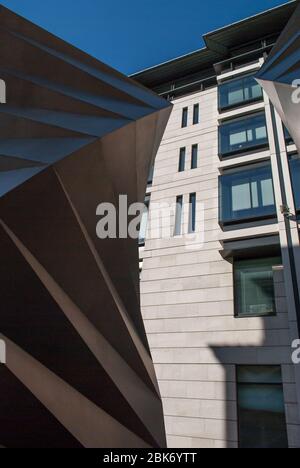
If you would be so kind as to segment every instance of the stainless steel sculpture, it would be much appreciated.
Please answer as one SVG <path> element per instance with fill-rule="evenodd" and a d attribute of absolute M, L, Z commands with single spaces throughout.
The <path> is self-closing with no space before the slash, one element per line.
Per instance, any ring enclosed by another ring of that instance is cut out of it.
<path fill-rule="evenodd" d="M 296 88 L 300 85 L 300 5 L 299 5 L 284 30 L 275 46 L 272 50 L 266 62 L 256 77 L 258 81 L 265 90 L 293 138 L 299 152 L 300 150 L 300 129 L 299 125 L 300 117 L 300 90 Z"/>
<path fill-rule="evenodd" d="M 140 312 L 138 250 L 137 241 L 132 239 L 113 239 L 99 240 L 96 235 L 96 207 L 101 201 L 117 204 L 119 194 L 127 194 L 129 203 L 143 201 L 149 169 L 158 147 L 171 110 L 168 103 L 116 71 L 0 6 L 0 77 L 6 85 L 6 103 L 0 105 L 0 249 L 1 255 L 0 278 L 0 337 L 6 344 L 6 365 L 0 365 L 0 446 L 11 447 L 164 447 L 165 437 L 161 400 Z"/>

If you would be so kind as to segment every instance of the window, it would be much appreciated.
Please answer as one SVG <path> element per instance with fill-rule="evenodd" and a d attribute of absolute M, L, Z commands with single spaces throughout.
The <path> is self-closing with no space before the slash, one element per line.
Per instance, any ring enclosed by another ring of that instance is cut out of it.
<path fill-rule="evenodd" d="M 268 139 L 265 113 L 261 113 L 252 116 L 224 123 L 219 128 L 219 155 L 224 157 L 238 154 L 244 152 L 268 147 Z"/>
<path fill-rule="evenodd" d="M 255 168 L 239 171 L 235 171 L 229 174 L 224 175 L 220 177 L 219 195 L 220 223 L 224 225 L 231 224 L 259 219 L 276 217 L 276 210 L 273 183 L 271 164 L 264 166 L 255 166 Z"/>
<path fill-rule="evenodd" d="M 146 196 L 145 201 L 145 208 L 141 219 L 139 237 L 139 245 L 142 246 L 146 243 L 145 242 L 147 230 L 149 215 L 150 200 L 150 196 Z"/>
<path fill-rule="evenodd" d="M 182 128 L 187 127 L 188 121 L 188 109 L 186 106 L 184 109 L 183 107 L 182 114 Z"/>
<path fill-rule="evenodd" d="M 295 205 L 297 212 L 299 212 L 300 210 L 300 161 L 300 157 L 297 153 L 297 155 L 292 155 L 289 160 L 290 168 L 294 197 Z"/>
<path fill-rule="evenodd" d="M 229 109 L 254 102 L 259 101 L 263 99 L 263 92 L 261 86 L 257 82 L 253 76 L 247 76 L 219 85 L 219 110 L 224 110 Z"/>
<path fill-rule="evenodd" d="M 189 221 L 188 232 L 190 233 L 194 233 L 196 229 L 196 193 L 191 193 L 189 199 Z"/>
<path fill-rule="evenodd" d="M 281 370 L 280 366 L 237 366 L 237 373 L 238 416 L 239 434 L 239 448 L 288 448 L 288 443 L 283 390 Z"/>
<path fill-rule="evenodd" d="M 179 161 L 179 172 L 183 172 L 185 169 L 185 164 L 186 152 L 186 148 L 180 148 Z"/>
<path fill-rule="evenodd" d="M 176 199 L 176 205 L 175 224 L 174 235 L 177 236 L 181 235 L 182 226 L 183 206 L 183 196 L 178 196 Z"/>
<path fill-rule="evenodd" d="M 264 258 L 262 259 L 257 259 L 234 261 L 234 277 L 235 299 L 235 313 L 237 317 L 261 316 L 272 315 L 276 314 L 275 293 L 274 286 L 273 267 L 282 264 L 281 258 Z"/>
<path fill-rule="evenodd" d="M 149 176 L 148 174 L 147 186 L 151 186 L 153 182 L 154 168 L 154 164 L 153 164 L 150 169 Z"/>
<path fill-rule="evenodd" d="M 196 144 L 192 146 L 191 164 L 191 169 L 196 169 L 198 166 L 198 145 Z"/>
<path fill-rule="evenodd" d="M 290 134 L 287 128 L 284 125 L 284 135 L 286 143 L 286 145 L 290 145 L 294 143 L 293 139 Z"/>
<path fill-rule="evenodd" d="M 195 104 L 193 108 L 193 125 L 195 125 L 199 123 L 199 104 Z"/>

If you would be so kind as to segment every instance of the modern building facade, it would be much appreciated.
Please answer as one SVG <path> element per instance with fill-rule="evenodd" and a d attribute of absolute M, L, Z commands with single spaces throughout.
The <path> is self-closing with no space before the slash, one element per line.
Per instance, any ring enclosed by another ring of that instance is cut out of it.
<path fill-rule="evenodd" d="M 299 337 L 299 260 L 300 159 L 295 145 L 267 96 L 255 78 L 295 10 L 298 2 L 290 3 L 205 35 L 205 47 L 198 51 L 136 74 L 135 79 L 171 101 L 174 107 L 155 161 L 154 174 L 150 178 L 147 194 L 150 222 L 144 217 L 140 251 L 142 312 L 163 400 L 168 446 L 193 448 L 280 447 L 300 447 L 300 400 L 299 367 L 292 360 L 292 342 Z M 172 234 L 168 239 L 151 226 L 160 209 L 159 204 L 172 205 L 178 203 L 172 217 L 162 218 Z"/>
<path fill-rule="evenodd" d="M 171 108 L 169 103 L 121 74 L 1 6 L 0 11 L 1 40 L 0 61 L 1 94 L 0 115 L 0 241 L 1 262 L 0 355 L 0 446 L 10 448 L 92 448 L 165 447 L 165 434 L 161 400 L 140 310 L 137 238 L 100 238 L 97 234 L 98 208 L 101 203 L 111 203 L 119 212 L 118 197 L 127 195 L 129 204 L 137 202 L 143 203 L 149 169 L 161 139 Z"/>

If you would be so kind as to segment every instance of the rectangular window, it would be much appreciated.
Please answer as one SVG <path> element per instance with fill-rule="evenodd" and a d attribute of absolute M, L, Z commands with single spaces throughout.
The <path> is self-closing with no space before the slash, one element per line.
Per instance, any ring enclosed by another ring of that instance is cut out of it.
<path fill-rule="evenodd" d="M 194 233 L 196 230 L 196 193 L 191 193 L 189 199 L 189 225 L 188 232 L 190 233 Z"/>
<path fill-rule="evenodd" d="M 263 316 L 276 314 L 276 312 L 273 267 L 282 264 L 281 258 L 268 258 L 234 261 L 234 278 L 235 300 L 235 313 L 237 317 Z"/>
<path fill-rule="evenodd" d="M 141 219 L 139 237 L 139 245 L 142 246 L 145 244 L 146 235 L 147 231 L 149 215 L 150 200 L 150 196 L 146 196 L 145 201 L 145 208 Z"/>
<path fill-rule="evenodd" d="M 186 148 L 180 148 L 179 161 L 179 172 L 183 172 L 185 169 L 186 150 Z"/>
<path fill-rule="evenodd" d="M 193 125 L 195 125 L 199 123 L 199 104 L 195 104 L 193 108 Z"/>
<path fill-rule="evenodd" d="M 183 196 L 178 196 L 176 199 L 176 207 L 175 220 L 175 224 L 174 235 L 177 236 L 181 235 L 182 227 L 183 207 Z"/>
<path fill-rule="evenodd" d="M 237 386 L 238 408 L 239 448 L 259 448 L 263 449 L 274 448 L 288 448 L 288 442 L 284 398 L 281 369 L 281 366 L 237 366 Z"/>
<path fill-rule="evenodd" d="M 239 119 L 224 123 L 219 126 L 219 155 L 225 157 L 236 155 L 244 152 L 251 151 L 268 147 L 268 139 L 265 113 L 261 113 L 253 116 Z"/>
<path fill-rule="evenodd" d="M 235 172 L 220 177 L 219 195 L 220 223 L 226 225 L 260 219 L 276 217 L 276 210 L 271 165 L 260 166 L 250 169 Z"/>
<path fill-rule="evenodd" d="M 198 145 L 196 144 L 192 146 L 191 164 L 191 169 L 196 169 L 198 166 Z"/>
<path fill-rule="evenodd" d="M 184 109 L 183 107 L 182 114 L 182 128 L 183 128 L 187 127 L 188 121 L 188 109 L 186 106 Z"/>
<path fill-rule="evenodd" d="M 292 155 L 289 160 L 291 176 L 293 190 L 295 206 L 298 213 L 300 210 L 300 157 L 297 153 L 297 155 Z"/>
<path fill-rule="evenodd" d="M 234 80 L 220 85 L 218 89 L 219 91 L 219 110 L 225 110 L 234 108 L 242 105 L 246 105 L 253 102 L 261 101 L 263 98 L 263 91 L 261 87 L 257 82 L 253 76 L 245 76 L 245 77 Z"/>

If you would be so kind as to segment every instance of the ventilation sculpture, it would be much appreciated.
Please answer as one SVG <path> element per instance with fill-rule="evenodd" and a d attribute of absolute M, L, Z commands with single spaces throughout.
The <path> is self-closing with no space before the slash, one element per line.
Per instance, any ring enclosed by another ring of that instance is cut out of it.
<path fill-rule="evenodd" d="M 0 245 L 1 253 L 0 276 L 1 281 L 0 338 L 6 344 L 6 365 L 0 365 L 0 445 L 6 447 L 165 447 L 165 436 L 161 400 L 140 312 L 139 295 L 138 249 L 136 239 L 113 239 L 99 240 L 96 236 L 96 206 L 103 201 L 117 205 L 119 194 L 127 194 L 129 203 L 143 201 L 149 169 L 156 153 L 171 110 L 168 103 L 121 74 L 2 7 L 0 11 L 0 77 L 6 86 L 6 100 L 0 106 Z"/>
<path fill-rule="evenodd" d="M 256 77 L 259 82 L 269 96 L 273 104 L 290 133 L 297 147 L 300 152 L 300 129 L 299 125 L 300 117 L 300 90 L 296 88 L 300 85 L 300 5 L 299 5 L 281 35 L 278 41 L 272 50 L 266 62 Z"/>

